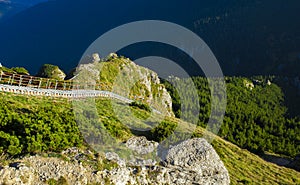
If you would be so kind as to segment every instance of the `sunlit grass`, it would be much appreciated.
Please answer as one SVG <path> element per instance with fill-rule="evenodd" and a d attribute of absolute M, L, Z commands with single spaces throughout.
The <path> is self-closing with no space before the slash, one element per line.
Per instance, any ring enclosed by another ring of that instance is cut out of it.
<path fill-rule="evenodd" d="M 253 154 L 246 150 L 240 148 L 216 136 L 212 144 L 227 168 L 229 172 L 232 184 L 300 184 L 300 173 L 294 170 L 279 166 L 265 161 L 258 156 Z M 122 142 L 134 135 L 146 135 L 149 139 L 150 130 L 164 120 L 171 123 L 175 123 L 178 127 L 178 131 L 183 132 L 192 132 L 193 128 L 191 124 L 181 121 L 177 119 L 151 113 L 147 111 L 118 102 L 112 102 L 106 99 L 95 99 L 95 106 L 100 120 L 105 126 L 110 135 L 116 137 L 118 142 Z M 40 97 L 32 97 L 17 95 L 6 93 L 0 93 L 0 98 L 3 105 L 9 105 L 8 108 L 13 109 L 18 114 L 31 114 L 31 112 L 38 113 L 39 108 L 49 107 L 49 110 L 53 111 L 53 114 L 58 114 L 65 111 L 73 111 L 71 100 L 58 98 Z M 205 129 L 198 127 L 195 132 L 195 135 L 201 136 Z M 146 131 L 137 133 L 133 132 L 131 128 L 134 127 L 143 129 Z M 121 109 L 121 117 L 115 113 L 115 105 Z"/>

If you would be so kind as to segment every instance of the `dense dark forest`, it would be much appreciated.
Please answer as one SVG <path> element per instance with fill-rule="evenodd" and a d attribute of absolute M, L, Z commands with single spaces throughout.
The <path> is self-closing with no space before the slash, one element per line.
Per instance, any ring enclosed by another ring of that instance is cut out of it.
<path fill-rule="evenodd" d="M 226 77 L 227 91 L 227 106 L 224 120 L 219 133 L 220 136 L 227 140 L 251 151 L 256 153 L 260 153 L 266 151 L 286 155 L 292 157 L 300 153 L 300 119 L 296 116 L 291 116 L 287 107 L 284 94 L 280 87 L 273 82 L 279 82 L 283 79 L 272 77 L 260 77 L 249 79 L 241 77 Z M 193 81 L 198 90 L 200 109 L 198 125 L 205 127 L 210 116 L 211 104 L 210 106 L 211 97 L 207 79 L 202 77 L 194 77 Z M 182 111 L 193 111 L 194 102 L 186 103 L 181 107 L 180 99 L 177 91 L 171 83 L 164 81 L 166 86 L 173 98 L 173 108 L 177 117 L 180 117 Z M 188 83 L 178 83 L 178 81 L 187 81 L 188 79 L 171 78 L 171 82 L 183 85 Z M 189 88 L 181 87 L 188 94 Z M 295 97 L 294 103 L 298 102 Z"/>

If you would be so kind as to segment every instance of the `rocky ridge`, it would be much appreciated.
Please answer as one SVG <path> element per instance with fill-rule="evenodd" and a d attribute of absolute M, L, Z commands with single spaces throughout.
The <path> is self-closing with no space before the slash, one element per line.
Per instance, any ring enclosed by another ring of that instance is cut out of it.
<path fill-rule="evenodd" d="M 101 59 L 97 53 L 96 53 L 91 56 L 84 57 L 74 73 L 72 79 L 80 83 L 90 82 L 94 83 L 99 82 L 106 84 L 107 91 L 111 91 L 122 96 L 148 104 L 157 110 L 165 115 L 174 116 L 174 114 L 172 111 L 172 100 L 170 95 L 164 86 L 160 81 L 158 74 L 151 70 L 140 66 L 136 64 L 128 58 L 123 57 L 116 54 L 112 53 L 107 57 Z"/>
<path fill-rule="evenodd" d="M 71 148 L 62 152 L 60 157 L 52 157 L 34 156 L 26 157 L 0 168 L 0 184 L 46 184 L 51 181 L 57 182 L 62 179 L 68 184 L 114 184 L 118 185 L 135 184 L 226 184 L 230 183 L 229 175 L 224 165 L 211 145 L 205 139 L 190 139 L 175 146 L 170 149 L 165 160 L 159 163 L 152 160 L 153 164 L 134 164 L 130 162 L 126 162 L 115 153 L 108 153 L 104 156 L 94 154 L 88 150 L 84 151 L 77 148 Z M 127 147 L 135 151 L 144 153 L 150 152 L 158 147 L 158 144 L 139 137 L 133 137 L 126 144 Z M 146 150 L 140 150 L 144 146 Z M 95 168 L 95 164 L 98 164 L 98 168 Z"/>

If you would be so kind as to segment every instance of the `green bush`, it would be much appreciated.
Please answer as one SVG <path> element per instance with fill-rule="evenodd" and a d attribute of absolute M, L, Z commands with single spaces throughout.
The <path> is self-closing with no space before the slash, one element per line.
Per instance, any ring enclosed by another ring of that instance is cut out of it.
<path fill-rule="evenodd" d="M 10 69 L 14 70 L 13 71 L 19 74 L 24 75 L 29 75 L 28 69 L 27 71 L 24 67 L 14 67 Z"/>
<path fill-rule="evenodd" d="M 82 143 L 82 139 L 78 128 L 74 118 L 72 110 L 69 103 L 66 101 L 60 102 L 59 105 L 50 99 L 44 99 L 34 98 L 28 99 L 22 96 L 12 96 L 2 93 L 0 97 L 0 150 L 11 155 L 16 155 L 24 153 L 35 153 L 47 151 L 59 151 L 74 146 L 80 146 Z"/>
<path fill-rule="evenodd" d="M 167 121 L 162 121 L 162 122 L 151 130 L 151 136 L 154 141 L 160 142 L 164 140 L 170 136 L 172 134 L 173 134 L 177 126 L 177 124 L 173 122 Z"/>
<path fill-rule="evenodd" d="M 129 105 L 133 107 L 137 107 L 138 108 L 146 111 L 151 112 L 151 107 L 148 105 L 143 103 L 135 102 L 137 101 L 130 103 Z"/>
<path fill-rule="evenodd" d="M 9 68 L 2 66 L 1 68 L 0 66 L 0 71 L 2 71 L 8 73 L 15 73 L 23 75 L 29 75 L 29 74 L 28 70 L 23 67 L 17 67 Z"/>
<path fill-rule="evenodd" d="M 15 72 L 11 69 L 3 66 L 1 68 L 0 66 L 0 71 L 2 71 L 8 73 L 13 73 Z"/>
<path fill-rule="evenodd" d="M 66 75 L 60 70 L 58 66 L 53 65 L 49 64 L 44 64 L 40 69 L 36 76 L 45 78 L 49 78 L 59 80 L 63 80 L 62 77 L 63 76 L 65 77 Z"/>

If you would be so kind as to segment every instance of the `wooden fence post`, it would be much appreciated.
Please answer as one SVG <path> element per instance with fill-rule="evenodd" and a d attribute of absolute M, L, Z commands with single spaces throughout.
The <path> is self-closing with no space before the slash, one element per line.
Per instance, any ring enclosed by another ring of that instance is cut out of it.
<path fill-rule="evenodd" d="M 28 86 L 30 86 L 32 82 L 32 77 L 31 77 L 28 83 Z"/>
<path fill-rule="evenodd" d="M 58 81 L 56 79 L 55 90 L 57 90 Z"/>
<path fill-rule="evenodd" d="M 11 80 L 11 76 L 9 76 L 8 85 L 9 85 Z"/>
<path fill-rule="evenodd" d="M 12 78 L 11 85 L 13 85 L 15 74 L 13 74 Z"/>
<path fill-rule="evenodd" d="M 19 86 L 20 87 L 22 83 L 22 75 L 20 75 Z"/>
<path fill-rule="evenodd" d="M 42 82 L 42 78 L 40 78 L 38 89 L 40 89 Z"/>
<path fill-rule="evenodd" d="M 49 78 L 48 80 L 47 78 L 46 89 L 48 89 Z"/>

